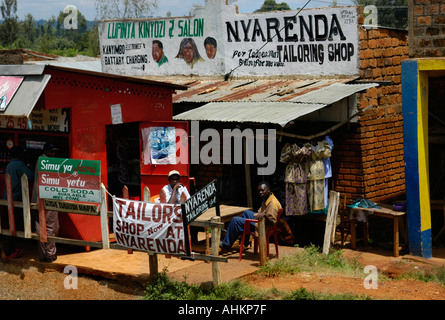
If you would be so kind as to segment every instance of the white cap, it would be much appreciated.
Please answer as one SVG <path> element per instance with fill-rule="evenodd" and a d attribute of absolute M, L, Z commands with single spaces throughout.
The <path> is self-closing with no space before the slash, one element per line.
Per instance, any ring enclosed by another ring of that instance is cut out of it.
<path fill-rule="evenodd" d="M 168 177 L 169 177 L 176 174 L 176 175 L 180 176 L 180 174 L 177 170 L 173 170 L 169 172 Z"/>

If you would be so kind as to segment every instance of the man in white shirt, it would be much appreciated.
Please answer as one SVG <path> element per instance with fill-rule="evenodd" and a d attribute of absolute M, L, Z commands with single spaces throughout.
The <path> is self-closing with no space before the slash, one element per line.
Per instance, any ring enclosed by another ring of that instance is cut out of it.
<path fill-rule="evenodd" d="M 164 186 L 161 190 L 159 195 L 160 199 L 160 203 L 166 203 L 179 204 L 184 202 L 191 197 L 186 187 L 180 183 L 180 175 L 177 170 L 170 171 L 168 176 L 169 184 Z"/>

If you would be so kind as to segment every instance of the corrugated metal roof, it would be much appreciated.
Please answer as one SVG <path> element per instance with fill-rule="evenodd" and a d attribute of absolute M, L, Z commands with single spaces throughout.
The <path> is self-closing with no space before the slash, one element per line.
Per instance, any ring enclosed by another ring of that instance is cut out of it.
<path fill-rule="evenodd" d="M 236 122 L 271 123 L 280 125 L 283 127 L 290 121 L 325 107 L 325 104 L 313 104 L 286 102 L 213 102 L 192 110 L 183 113 L 173 117 L 174 120 L 216 121 L 223 122 Z"/>
<path fill-rule="evenodd" d="M 271 123 L 278 124 L 284 127 L 290 122 L 300 117 L 311 113 L 364 90 L 378 86 L 376 83 L 360 84 L 345 84 L 345 79 L 326 79 L 322 80 L 276 80 L 272 82 L 268 80 L 261 80 L 241 82 L 237 81 L 224 82 L 219 86 L 219 82 L 205 83 L 200 81 L 185 92 L 176 95 L 175 102 L 209 102 L 202 106 L 174 116 L 174 120 L 216 121 L 223 122 L 238 122 Z"/>
<path fill-rule="evenodd" d="M 177 93 L 173 97 L 173 103 L 188 102 L 198 103 L 221 102 L 248 101 L 264 102 L 269 101 L 292 101 L 305 94 L 316 91 L 334 84 L 344 84 L 354 79 L 353 78 L 337 79 L 257 79 L 253 80 L 245 79 L 240 79 L 225 81 L 223 79 L 211 80 L 196 80 L 192 82 L 188 79 L 176 78 L 178 79 L 171 79 L 174 83 L 187 85 L 189 90 Z"/>
<path fill-rule="evenodd" d="M 348 97 L 356 93 L 378 86 L 378 83 L 358 84 L 348 84 L 334 83 L 327 87 L 322 88 L 318 90 L 310 92 L 292 99 L 289 101 L 304 103 L 321 103 L 329 105 Z"/>

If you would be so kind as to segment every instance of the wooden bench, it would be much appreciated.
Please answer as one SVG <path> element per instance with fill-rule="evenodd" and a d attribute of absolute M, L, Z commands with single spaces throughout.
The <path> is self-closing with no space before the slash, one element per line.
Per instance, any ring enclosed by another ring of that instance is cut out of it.
<path fill-rule="evenodd" d="M 349 207 L 349 219 L 351 222 L 351 249 L 357 249 L 356 226 L 357 222 L 363 222 L 363 239 L 365 247 L 368 245 L 368 220 L 369 216 L 376 216 L 380 217 L 389 218 L 393 220 L 393 226 L 394 238 L 393 253 L 394 257 L 398 257 L 400 248 L 399 234 L 399 228 L 402 227 L 405 243 L 407 243 L 407 234 L 406 225 L 403 225 L 403 218 L 406 214 L 406 212 L 400 212 L 378 205 L 382 207 L 380 209 L 376 208 Z"/>

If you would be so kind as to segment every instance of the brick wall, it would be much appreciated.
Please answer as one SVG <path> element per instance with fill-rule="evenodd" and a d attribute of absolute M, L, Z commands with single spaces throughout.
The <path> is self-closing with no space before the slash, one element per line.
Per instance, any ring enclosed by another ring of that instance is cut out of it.
<path fill-rule="evenodd" d="M 413 32 L 410 32 L 410 57 L 441 57 L 445 56 L 445 4 L 443 0 L 409 0 L 409 29 Z"/>
<path fill-rule="evenodd" d="M 365 198 L 378 202 L 403 196 L 405 189 L 405 179 L 401 82 L 401 62 L 409 57 L 408 35 L 406 31 L 378 28 L 380 29 L 360 29 L 360 72 L 361 80 L 372 81 L 392 81 L 391 85 L 381 86 L 369 90 L 365 93 L 358 94 L 358 106 L 359 110 L 372 106 L 359 119 L 358 124 L 351 125 L 348 130 L 343 130 L 336 134 L 338 143 L 334 149 L 333 161 L 334 169 L 333 181 L 335 190 L 346 194 L 348 199 Z"/>

